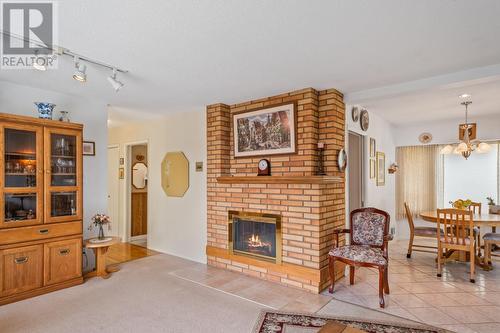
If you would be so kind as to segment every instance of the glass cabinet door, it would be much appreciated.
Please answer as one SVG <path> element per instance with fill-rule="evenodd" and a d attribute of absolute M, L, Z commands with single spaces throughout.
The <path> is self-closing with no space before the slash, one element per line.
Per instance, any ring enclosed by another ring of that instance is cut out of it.
<path fill-rule="evenodd" d="M 46 175 L 45 180 L 47 184 L 46 191 L 46 214 L 45 223 L 55 222 L 72 221 L 82 218 L 82 209 L 81 205 L 82 199 L 81 183 L 82 161 L 82 140 L 80 131 L 59 129 L 55 129 L 45 128 L 45 143 L 46 159 L 45 163 Z"/>
<path fill-rule="evenodd" d="M 37 224 L 42 223 L 43 208 L 43 157 L 42 153 L 43 143 L 43 127 L 5 123 L 0 126 L 2 152 L 0 155 L 0 178 L 2 179 L 0 187 L 1 194 L 0 200 L 3 204 L 3 209 L 0 213 L 0 228 L 6 227 L 8 228 L 12 227 Z"/>

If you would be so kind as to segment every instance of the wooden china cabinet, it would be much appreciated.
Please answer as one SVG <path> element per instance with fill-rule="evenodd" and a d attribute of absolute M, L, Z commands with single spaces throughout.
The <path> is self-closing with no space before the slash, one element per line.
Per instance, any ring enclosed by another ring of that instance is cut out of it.
<path fill-rule="evenodd" d="M 76 124 L 0 113 L 0 305 L 82 283 L 82 124 Z"/>

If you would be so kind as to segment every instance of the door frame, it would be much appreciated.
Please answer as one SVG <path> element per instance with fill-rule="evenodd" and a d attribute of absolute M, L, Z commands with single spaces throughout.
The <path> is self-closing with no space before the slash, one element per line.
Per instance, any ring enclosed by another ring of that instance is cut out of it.
<path fill-rule="evenodd" d="M 122 206 L 122 213 L 125 218 L 121 219 L 123 229 L 122 238 L 125 242 L 129 242 L 133 240 L 137 240 L 137 238 L 131 236 L 131 188 L 132 184 L 131 173 L 130 171 L 132 167 L 132 146 L 139 145 L 147 145 L 148 165 L 148 174 L 150 170 L 151 150 L 149 140 L 145 140 L 143 140 L 128 142 L 123 144 L 124 154 L 124 183 L 123 181 L 124 187 L 122 198 L 123 205 Z M 147 214 L 147 231 L 146 237 L 147 245 L 149 248 L 150 240 L 151 221 L 150 218 L 151 214 Z M 147 200 L 147 209 L 149 213 L 151 211 L 150 194 L 149 185 L 148 183 Z M 142 239 L 145 238 L 141 234 Z"/>
<path fill-rule="evenodd" d="M 120 238 L 122 234 L 122 226 L 121 219 L 120 198 L 120 179 L 118 179 L 117 187 L 116 192 L 116 197 L 118 201 L 116 214 L 115 218 L 117 221 L 116 226 L 118 230 L 117 234 Z M 120 157 L 120 145 L 118 144 L 112 144 L 107 146 L 107 151 L 109 154 L 109 149 L 118 149 L 118 157 Z M 119 168 L 121 167 L 118 159 L 117 163 Z M 110 176 L 108 173 L 108 177 Z M 108 213 L 109 215 L 109 210 Z"/>
<path fill-rule="evenodd" d="M 360 175 L 361 173 L 360 182 L 360 188 L 361 206 L 364 207 L 365 203 L 365 191 L 366 177 L 365 168 L 366 156 L 366 136 L 355 131 L 347 130 L 346 141 L 346 146 L 348 154 L 348 159 L 352 161 L 349 155 L 349 137 L 351 134 L 359 137 L 360 139 L 361 150 L 360 166 Z M 349 227 L 350 225 L 349 214 L 350 216 L 349 189 L 350 191 L 349 180 L 350 172 L 349 161 L 346 170 L 346 200 L 347 204 L 346 211 L 346 226 Z"/>

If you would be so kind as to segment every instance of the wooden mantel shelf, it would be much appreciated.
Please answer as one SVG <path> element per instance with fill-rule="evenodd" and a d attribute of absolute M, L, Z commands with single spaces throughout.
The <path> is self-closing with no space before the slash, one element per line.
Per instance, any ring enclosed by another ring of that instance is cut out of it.
<path fill-rule="evenodd" d="M 258 184 L 266 184 L 270 183 L 281 184 L 320 184 L 341 183 L 344 181 L 342 177 L 326 176 L 222 176 L 217 178 L 218 183 L 233 184 L 251 184 L 249 183 Z"/>

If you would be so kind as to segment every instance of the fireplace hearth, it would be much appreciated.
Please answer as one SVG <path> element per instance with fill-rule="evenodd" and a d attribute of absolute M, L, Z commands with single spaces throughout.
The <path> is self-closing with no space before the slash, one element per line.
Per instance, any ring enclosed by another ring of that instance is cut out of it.
<path fill-rule="evenodd" d="M 229 246 L 231 253 L 239 255 L 249 256 L 278 263 L 281 263 L 281 218 L 279 215 L 248 212 L 229 211 Z"/>

